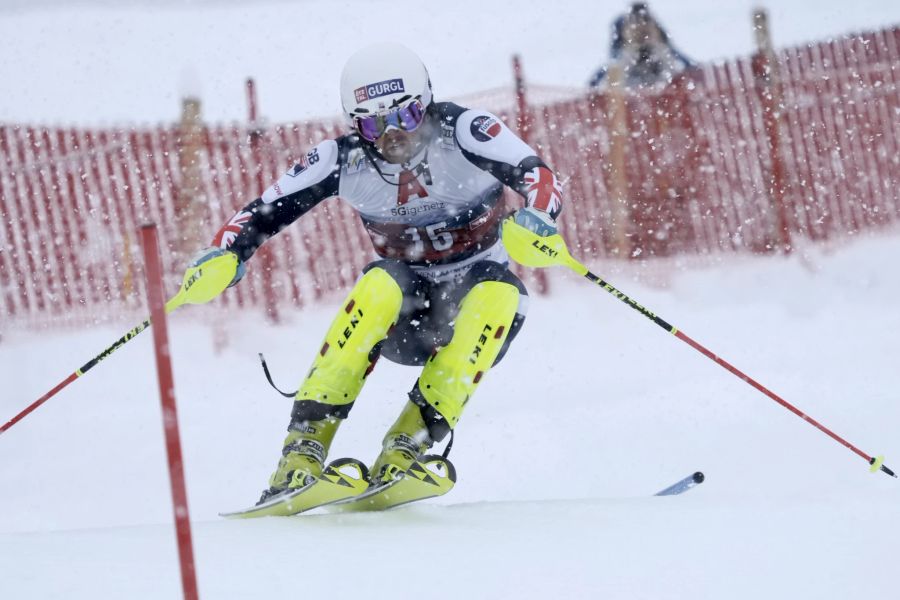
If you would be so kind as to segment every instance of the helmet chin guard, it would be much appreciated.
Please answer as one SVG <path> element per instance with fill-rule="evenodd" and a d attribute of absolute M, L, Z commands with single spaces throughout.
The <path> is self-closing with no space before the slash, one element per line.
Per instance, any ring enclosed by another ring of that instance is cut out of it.
<path fill-rule="evenodd" d="M 361 49 L 351 56 L 345 65 L 341 75 L 340 90 L 343 112 L 354 126 L 357 118 L 387 113 L 408 105 L 417 99 L 426 109 L 432 101 L 431 83 L 426 68 L 416 54 L 401 44 L 389 42 L 375 44 Z"/>

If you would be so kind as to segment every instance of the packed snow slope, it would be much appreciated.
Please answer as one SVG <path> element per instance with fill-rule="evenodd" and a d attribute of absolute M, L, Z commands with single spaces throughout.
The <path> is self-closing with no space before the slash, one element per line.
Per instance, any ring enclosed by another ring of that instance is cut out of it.
<path fill-rule="evenodd" d="M 225 522 L 216 513 L 253 504 L 277 460 L 291 405 L 264 381 L 255 353 L 265 352 L 277 382 L 290 389 L 300 381 L 339 302 L 295 313 L 277 328 L 252 313 L 225 314 L 228 343 L 217 342 L 200 306 L 180 309 L 169 323 L 201 597 L 206 598 L 602 598 L 617 599 L 896 598 L 896 558 L 900 552 L 900 481 L 869 472 L 863 460 L 593 285 L 558 272 L 551 296 L 534 298 L 525 328 L 501 365 L 487 375 L 460 424 L 451 457 L 460 473 L 456 488 L 443 498 L 378 514 L 333 515 L 322 512 L 291 518 Z M 14 599 L 176 598 L 180 589 L 151 335 L 143 334 L 0 437 L 0 597 Z M 727 258 L 721 266 L 685 272 L 674 262 L 641 266 L 594 265 L 612 283 L 870 454 L 886 453 L 888 466 L 900 468 L 900 307 L 900 280 L 895 273 L 900 241 L 897 232 L 830 251 L 819 247 L 785 258 Z M 5 421 L 119 336 L 131 323 L 63 333 L 5 330 L 0 347 L 0 416 Z M 337 438 L 331 455 L 374 459 L 382 435 L 402 406 L 417 371 L 381 361 Z M 683 496 L 656 498 L 651 494 L 696 470 L 706 472 L 707 482 Z"/>

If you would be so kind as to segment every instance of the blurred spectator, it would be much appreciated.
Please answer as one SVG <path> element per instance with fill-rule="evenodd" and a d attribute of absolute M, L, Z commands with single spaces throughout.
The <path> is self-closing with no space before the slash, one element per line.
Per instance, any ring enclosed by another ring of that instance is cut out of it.
<path fill-rule="evenodd" d="M 615 20 L 610 54 L 610 63 L 602 67 L 594 74 L 589 83 L 592 88 L 602 87 L 606 84 L 608 65 L 612 63 L 619 63 L 623 70 L 625 85 L 632 88 L 661 86 L 670 83 L 675 75 L 696 64 L 673 47 L 666 32 L 650 13 L 645 2 L 634 2 L 627 13 L 620 16 Z"/>

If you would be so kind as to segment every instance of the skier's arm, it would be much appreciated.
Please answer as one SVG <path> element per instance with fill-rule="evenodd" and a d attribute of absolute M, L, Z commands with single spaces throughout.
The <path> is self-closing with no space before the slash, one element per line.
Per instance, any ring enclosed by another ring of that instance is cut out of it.
<path fill-rule="evenodd" d="M 517 222 L 542 235 L 550 235 L 556 231 L 556 221 L 562 209 L 562 186 L 552 171 L 533 149 L 517 136 L 495 116 L 484 111 L 466 110 L 458 116 L 455 129 L 457 143 L 468 160 L 520 194 L 525 200 L 525 206 L 516 214 Z"/>
<path fill-rule="evenodd" d="M 305 155 L 299 162 L 280 178 L 259 197 L 237 212 L 217 233 L 212 243 L 213 247 L 236 253 L 242 266 L 265 241 L 279 232 L 325 199 L 337 195 L 340 172 L 338 143 L 334 140 L 328 140 L 319 144 Z"/>

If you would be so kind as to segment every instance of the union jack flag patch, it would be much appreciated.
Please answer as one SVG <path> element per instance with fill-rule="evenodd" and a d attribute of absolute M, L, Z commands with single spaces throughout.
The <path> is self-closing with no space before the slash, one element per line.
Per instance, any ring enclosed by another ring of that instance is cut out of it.
<path fill-rule="evenodd" d="M 562 206 L 562 186 L 554 174 L 545 167 L 536 167 L 524 175 L 524 181 L 526 185 L 526 205 L 546 212 L 555 220 L 560 213 Z"/>
<path fill-rule="evenodd" d="M 246 211 L 240 211 L 232 217 L 227 224 L 224 225 L 216 235 L 213 241 L 213 245 L 226 250 L 235 240 L 241 231 L 243 227 L 251 218 L 252 214 Z"/>

